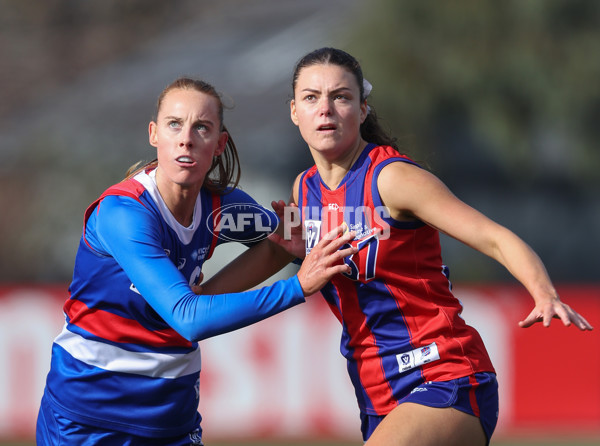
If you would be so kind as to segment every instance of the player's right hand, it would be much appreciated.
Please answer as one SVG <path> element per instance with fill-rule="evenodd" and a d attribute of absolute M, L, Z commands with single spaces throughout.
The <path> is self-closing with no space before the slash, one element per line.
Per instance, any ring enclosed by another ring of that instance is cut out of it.
<path fill-rule="evenodd" d="M 358 248 L 352 246 L 342 249 L 339 248 L 353 240 L 356 234 L 354 231 L 344 232 L 348 229 L 346 224 L 342 224 L 324 236 L 311 250 L 304 260 L 297 276 L 305 296 L 313 294 L 317 292 L 335 275 L 341 273 L 347 273 L 351 272 L 350 266 L 343 262 L 343 258 L 358 252 Z"/>

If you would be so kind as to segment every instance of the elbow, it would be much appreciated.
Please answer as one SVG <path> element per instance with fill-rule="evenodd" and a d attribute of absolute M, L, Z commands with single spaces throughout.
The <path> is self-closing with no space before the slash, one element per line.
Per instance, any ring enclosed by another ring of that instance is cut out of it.
<path fill-rule="evenodd" d="M 171 328 L 182 338 L 189 342 L 196 342 L 201 340 L 197 338 L 198 333 L 197 332 L 192 325 L 193 324 L 179 322 L 175 322 L 171 324 Z"/>
<path fill-rule="evenodd" d="M 209 311 L 200 303 L 206 302 L 208 296 L 204 295 L 204 299 L 200 299 L 200 296 L 191 293 L 187 296 L 179 301 L 171 310 L 170 315 L 170 326 L 182 337 L 190 342 L 197 342 L 210 336 L 206 322 Z"/>
<path fill-rule="evenodd" d="M 207 327 L 203 326 L 199 326 L 200 324 L 185 323 L 187 324 L 180 324 L 176 327 L 173 327 L 174 329 L 181 337 L 190 342 L 198 342 L 210 337 L 214 335 Z"/>

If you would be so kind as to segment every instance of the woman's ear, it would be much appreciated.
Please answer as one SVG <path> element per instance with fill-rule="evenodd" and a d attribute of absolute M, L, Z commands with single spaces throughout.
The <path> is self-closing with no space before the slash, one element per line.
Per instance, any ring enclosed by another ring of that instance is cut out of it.
<path fill-rule="evenodd" d="M 229 138 L 229 135 L 227 131 L 222 131 L 219 137 L 218 144 L 214 154 L 215 157 L 220 155 L 225 151 L 227 142 Z"/>
<path fill-rule="evenodd" d="M 157 130 L 156 132 L 157 127 L 156 123 L 152 120 L 149 124 L 148 130 L 149 134 L 149 142 L 151 146 L 156 147 L 158 143 L 157 138 Z"/>
<path fill-rule="evenodd" d="M 298 120 L 296 112 L 295 101 L 292 99 L 290 102 L 290 116 L 293 123 L 297 126 L 298 124 Z"/>
<path fill-rule="evenodd" d="M 368 104 L 367 103 L 367 99 L 366 99 L 361 103 L 360 108 L 360 112 L 361 110 L 360 116 L 360 120 L 361 124 L 364 122 L 368 114 L 369 110 Z"/>

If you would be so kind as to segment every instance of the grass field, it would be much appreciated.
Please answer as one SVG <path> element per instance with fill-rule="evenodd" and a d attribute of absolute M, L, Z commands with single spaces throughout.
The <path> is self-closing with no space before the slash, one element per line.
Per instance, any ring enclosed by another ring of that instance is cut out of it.
<path fill-rule="evenodd" d="M 576 440 L 563 439 L 559 440 L 546 438 L 534 440 L 521 440 L 517 439 L 513 440 L 504 439 L 496 441 L 492 440 L 491 446 L 600 446 L 600 438 L 596 439 L 582 440 L 574 439 Z M 302 442 L 295 441 L 275 442 L 245 442 L 241 441 L 231 442 L 223 442 L 219 441 L 206 443 L 206 446 L 362 446 L 361 443 L 319 442 L 320 441 Z M 0 446 L 35 446 L 35 442 L 14 442 L 8 441 L 6 442 L 0 441 Z"/>
<path fill-rule="evenodd" d="M 496 441 L 492 440 L 491 446 L 600 446 L 600 438 L 596 439 L 562 439 L 540 438 L 535 440 L 529 439 L 503 439 Z M 237 441 L 233 442 L 228 442 L 217 441 L 206 443 L 206 446 L 362 446 L 361 443 L 310 441 L 304 441 L 258 442 L 254 441 L 250 442 Z M 35 442 L 0 441 L 0 446 L 35 446 Z"/>
<path fill-rule="evenodd" d="M 590 438 L 591 437 L 581 438 L 570 438 L 562 436 L 560 438 L 554 437 L 546 437 L 540 435 L 535 437 L 529 436 L 526 438 L 509 438 L 503 437 L 496 440 L 492 439 L 490 446 L 600 446 L 600 437 Z M 362 446 L 362 443 L 358 442 L 312 441 L 291 441 L 269 442 L 259 442 L 255 441 L 249 442 L 232 441 L 224 442 L 212 442 L 208 441 L 205 446 Z"/>
<path fill-rule="evenodd" d="M 490 446 L 600 446 L 600 439 L 596 440 L 568 440 L 568 439 L 556 441 L 551 439 L 541 439 L 539 440 L 506 440 L 492 441 Z M 361 443 L 320 442 L 280 442 L 276 443 L 254 442 L 243 443 L 237 442 L 218 442 L 214 443 L 207 443 L 206 446 L 362 446 Z"/>
<path fill-rule="evenodd" d="M 551 439 L 542 439 L 538 440 L 506 440 L 492 441 L 490 446 L 600 446 L 600 439 L 596 440 L 560 440 L 556 441 Z M 257 442 L 245 443 L 219 442 L 206 444 L 206 446 L 362 446 L 362 443 L 317 442 L 291 442 L 271 443 Z"/>
<path fill-rule="evenodd" d="M 492 441 L 490 446 L 600 446 L 600 439 L 592 440 L 571 440 L 567 439 L 559 440 L 552 439 L 522 440 L 517 439 L 513 440 L 502 439 L 497 441 Z M 300 442 L 296 441 L 280 442 L 220 442 L 209 442 L 205 446 L 363 446 L 359 443 L 337 442 Z M 14 442 L 8 441 L 6 442 L 0 441 L 0 446 L 35 446 L 35 442 Z"/>

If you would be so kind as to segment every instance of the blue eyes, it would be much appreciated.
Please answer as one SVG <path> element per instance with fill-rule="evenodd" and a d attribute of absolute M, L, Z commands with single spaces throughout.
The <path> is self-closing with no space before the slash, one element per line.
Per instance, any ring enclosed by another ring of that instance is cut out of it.
<path fill-rule="evenodd" d="M 182 126 L 181 122 L 177 121 L 169 121 L 168 124 L 167 124 L 169 128 L 174 129 L 178 129 L 182 128 Z M 195 131 L 201 132 L 205 132 L 209 130 L 207 125 L 203 124 L 198 124 L 193 127 Z"/>

